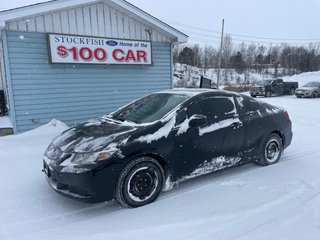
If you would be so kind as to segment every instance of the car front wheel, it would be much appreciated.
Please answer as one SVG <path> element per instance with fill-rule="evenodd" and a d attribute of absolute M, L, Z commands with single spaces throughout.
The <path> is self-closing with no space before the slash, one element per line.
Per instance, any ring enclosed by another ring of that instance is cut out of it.
<path fill-rule="evenodd" d="M 139 207 L 150 203 L 157 199 L 162 189 L 164 178 L 164 172 L 162 167 L 157 161 L 152 158 L 148 157 L 142 157 L 134 160 L 128 163 L 121 172 L 118 179 L 116 190 L 116 200 L 121 204 L 126 207 Z"/>
<path fill-rule="evenodd" d="M 317 92 L 313 92 L 311 96 L 312 98 L 316 98 L 318 95 L 318 93 Z"/>
<path fill-rule="evenodd" d="M 269 90 L 268 90 L 265 95 L 267 97 L 271 97 L 272 96 L 272 92 Z"/>
<path fill-rule="evenodd" d="M 265 166 L 273 164 L 278 162 L 280 158 L 283 151 L 283 147 L 282 140 L 278 134 L 273 133 L 273 134 L 270 135 L 265 143 L 264 143 L 261 154 L 258 164 Z"/>

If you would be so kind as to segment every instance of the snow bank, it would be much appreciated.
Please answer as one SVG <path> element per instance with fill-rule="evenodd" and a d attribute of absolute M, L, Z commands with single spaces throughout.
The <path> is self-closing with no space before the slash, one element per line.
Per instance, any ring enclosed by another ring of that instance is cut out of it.
<path fill-rule="evenodd" d="M 3 116 L 5 117 L 0 117 L 0 128 L 12 128 L 12 124 L 10 118 L 7 116 Z"/>
<path fill-rule="evenodd" d="M 283 77 L 283 80 L 286 81 L 297 81 L 299 83 L 299 87 L 300 87 L 309 82 L 318 81 L 320 82 L 320 71 L 315 71 L 317 72 L 309 72 L 298 74 L 291 76 Z"/>
<path fill-rule="evenodd" d="M 181 84 L 184 87 L 198 87 L 200 83 L 200 76 L 202 75 L 210 79 L 215 83 L 217 82 L 217 69 L 209 69 L 204 73 L 203 69 L 183 64 L 176 63 L 174 67 L 174 85 L 180 87 L 181 83 L 185 81 L 186 85 Z M 251 71 L 247 77 L 244 73 L 240 74 L 235 71 L 235 69 L 221 69 L 221 77 L 220 81 L 222 85 L 228 83 L 232 84 L 243 83 L 246 78 L 251 82 L 255 82 L 267 79 L 273 79 L 274 68 L 270 68 L 272 69 L 268 69 L 268 73 L 261 73 L 261 74 Z M 286 81 L 295 81 L 299 82 L 299 86 L 301 86 L 308 82 L 315 81 L 320 81 L 320 71 L 315 72 L 309 72 L 295 75 L 291 76 L 279 77 Z M 278 70 L 281 72 L 281 69 Z M 227 82 L 224 80 L 227 79 Z"/>

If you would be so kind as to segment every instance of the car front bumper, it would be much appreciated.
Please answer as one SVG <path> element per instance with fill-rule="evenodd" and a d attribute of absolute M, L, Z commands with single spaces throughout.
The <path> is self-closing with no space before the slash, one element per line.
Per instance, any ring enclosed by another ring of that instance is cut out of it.
<path fill-rule="evenodd" d="M 306 98 L 307 97 L 311 97 L 311 93 L 307 92 L 297 92 L 295 93 L 296 97 Z"/>
<path fill-rule="evenodd" d="M 63 195 L 85 202 L 90 203 L 94 203 L 112 200 L 114 197 L 115 188 L 118 174 L 120 171 L 120 166 L 110 166 L 106 168 L 99 170 L 90 170 L 86 172 L 76 173 L 63 172 L 59 170 L 52 167 L 44 160 L 43 163 L 43 171 L 49 184 L 54 190 Z"/>

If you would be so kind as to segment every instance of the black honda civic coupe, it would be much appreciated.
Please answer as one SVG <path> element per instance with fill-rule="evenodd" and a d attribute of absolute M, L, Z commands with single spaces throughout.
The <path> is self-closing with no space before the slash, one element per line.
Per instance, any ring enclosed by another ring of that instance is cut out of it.
<path fill-rule="evenodd" d="M 285 148 L 292 142 L 292 125 L 287 112 L 280 108 L 255 100 L 249 96 L 218 90 L 190 89 L 173 89 L 148 95 L 129 104 L 112 113 L 71 128 L 65 131 L 54 139 L 45 152 L 43 164 L 43 170 L 50 185 L 59 193 L 88 202 L 99 202 L 115 199 L 125 207 L 138 207 L 153 202 L 159 195 L 161 191 L 170 189 L 174 183 L 233 166 L 251 162 L 266 166 L 278 162 Z"/>

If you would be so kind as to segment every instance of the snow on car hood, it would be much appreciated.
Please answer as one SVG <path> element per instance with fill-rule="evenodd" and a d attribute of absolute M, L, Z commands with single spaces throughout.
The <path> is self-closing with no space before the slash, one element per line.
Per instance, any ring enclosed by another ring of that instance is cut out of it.
<path fill-rule="evenodd" d="M 120 124 L 110 120 L 101 120 L 97 119 L 95 120 L 91 120 L 87 122 L 67 130 L 60 135 L 54 139 L 53 144 L 58 147 L 64 152 L 68 153 L 79 152 L 77 153 L 86 152 L 94 152 L 103 150 L 108 148 L 109 144 L 114 146 L 114 143 L 125 143 L 129 137 L 131 133 L 135 131 L 138 127 L 129 126 Z"/>

